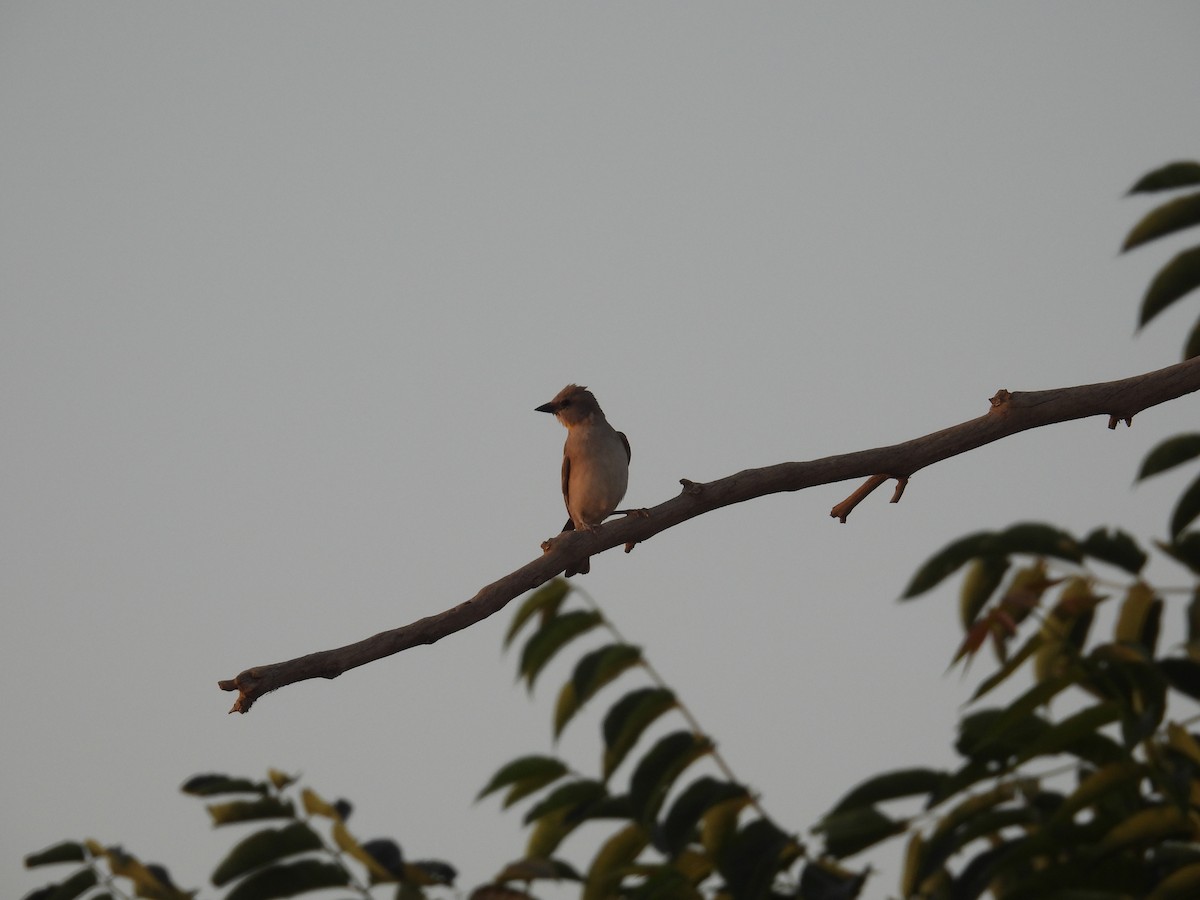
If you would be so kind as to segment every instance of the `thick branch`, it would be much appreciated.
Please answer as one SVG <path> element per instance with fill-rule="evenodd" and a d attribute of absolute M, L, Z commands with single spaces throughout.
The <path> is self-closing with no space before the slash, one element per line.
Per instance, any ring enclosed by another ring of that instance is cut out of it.
<path fill-rule="evenodd" d="M 421 644 L 430 644 L 496 613 L 514 598 L 562 573 L 568 565 L 616 546 L 636 544 L 689 519 L 719 508 L 770 494 L 868 476 L 872 479 L 834 510 L 846 512 L 883 481 L 895 477 L 903 487 L 910 475 L 933 463 L 1031 428 L 1098 415 L 1108 416 L 1110 428 L 1147 408 L 1200 390 L 1200 357 L 1156 371 L 1117 381 L 1035 392 L 996 392 L 987 415 L 899 444 L 803 462 L 792 462 L 743 471 L 705 484 L 682 480 L 684 491 L 642 515 L 630 515 L 606 524 L 595 532 L 566 532 L 553 539 L 546 554 L 480 590 L 473 598 L 442 612 L 340 648 L 318 652 L 284 662 L 250 668 L 218 686 L 240 694 L 231 711 L 246 712 L 261 695 L 286 685 L 311 678 L 334 678 L 348 670 Z"/>

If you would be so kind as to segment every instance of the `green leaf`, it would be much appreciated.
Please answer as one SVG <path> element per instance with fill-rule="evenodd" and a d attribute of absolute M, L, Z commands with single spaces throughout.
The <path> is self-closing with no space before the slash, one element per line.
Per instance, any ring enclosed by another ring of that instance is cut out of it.
<path fill-rule="evenodd" d="M 1031 636 L 1016 654 L 1009 657 L 999 669 L 981 683 L 972 696 L 969 702 L 974 702 L 988 693 L 1004 681 L 1014 672 L 1023 665 L 1025 661 L 1042 647 L 1045 641 L 1045 635 L 1040 632 Z"/>
<path fill-rule="evenodd" d="M 1146 847 L 1174 837 L 1188 837 L 1192 831 L 1192 826 L 1185 814 L 1172 805 L 1141 810 L 1115 825 L 1101 840 L 1098 846 L 1100 852 L 1106 854 L 1129 847 Z"/>
<path fill-rule="evenodd" d="M 27 855 L 24 859 L 25 868 L 29 868 L 66 862 L 82 862 L 87 858 L 84 846 L 77 842 L 64 841 L 38 852 Z"/>
<path fill-rule="evenodd" d="M 24 900 L 72 900 L 83 895 L 98 883 L 97 874 L 90 868 L 83 868 L 76 872 L 69 878 L 61 883 L 53 884 L 25 896 Z M 110 894 L 101 894 L 96 900 L 103 898 L 111 898 Z"/>
<path fill-rule="evenodd" d="M 556 614 L 562 602 L 571 590 L 570 582 L 560 578 L 555 578 L 530 594 L 517 610 L 504 639 L 504 647 L 508 647 L 527 621 L 535 614 L 541 613 L 544 622 Z"/>
<path fill-rule="evenodd" d="M 1178 537 L 1200 514 L 1200 478 L 1197 478 L 1184 492 L 1178 501 L 1172 516 L 1170 527 L 1170 531 L 1172 538 Z"/>
<path fill-rule="evenodd" d="M 894 820 L 873 807 L 859 807 L 826 816 L 812 830 L 824 836 L 825 850 L 829 855 L 840 859 L 862 851 L 904 831 L 907 826 L 906 820 Z"/>
<path fill-rule="evenodd" d="M 550 783 L 566 774 L 568 770 L 566 765 L 560 760 L 552 757 L 537 755 L 528 755 L 514 760 L 501 767 L 492 777 L 476 797 L 477 801 L 502 788 L 509 786 L 515 786 L 531 783 L 538 784 L 533 790 Z"/>
<path fill-rule="evenodd" d="M 294 809 L 292 803 L 272 797 L 264 797 L 255 801 L 235 801 L 219 804 L 211 804 L 207 808 L 214 825 L 220 826 L 234 823 L 274 818 L 294 818 Z"/>
<path fill-rule="evenodd" d="M 1175 537 L 1171 543 L 1155 542 L 1159 548 L 1185 566 L 1194 573 L 1200 575 L 1200 531 L 1193 530 Z"/>
<path fill-rule="evenodd" d="M 1034 714 L 1036 710 L 1047 703 L 1063 690 L 1075 683 L 1075 677 L 1064 676 L 1040 681 L 1000 711 L 998 716 L 975 734 L 964 755 L 974 758 L 982 755 L 991 756 L 991 751 L 999 751 L 1003 758 L 1020 752 L 1022 746 L 1035 740 L 1043 735 L 1048 727 L 1044 720 Z M 960 736 L 960 742 L 967 739 L 968 733 L 965 726 L 968 720 L 963 720 L 964 728 Z"/>
<path fill-rule="evenodd" d="M 568 824 L 564 821 L 568 810 L 564 807 L 537 820 L 530 833 L 526 849 L 526 857 L 531 858 L 550 858 L 558 846 L 571 832 L 577 823 Z"/>
<path fill-rule="evenodd" d="M 1082 552 L 1080 546 L 1071 535 L 1062 530 L 1043 523 L 1018 523 L 995 535 L 991 549 L 1012 554 L 1021 553 L 1042 556 L 1049 556 L 1076 562 L 1082 562 Z"/>
<path fill-rule="evenodd" d="M 568 823 L 584 817 L 577 815 L 580 809 L 591 805 L 607 796 L 607 790 L 602 783 L 588 779 L 577 779 L 557 788 L 531 808 L 524 817 L 524 823 L 529 824 L 551 813 L 556 813 L 563 809 L 561 821 Z"/>
<path fill-rule="evenodd" d="M 635 815 L 645 822 L 653 819 L 675 779 L 694 761 L 712 750 L 712 743 L 706 738 L 698 736 L 690 731 L 682 730 L 663 736 L 639 762 L 631 776 L 629 796 Z"/>
<path fill-rule="evenodd" d="M 1146 768 L 1131 758 L 1107 764 L 1082 778 L 1078 786 L 1054 812 L 1050 821 L 1052 827 L 1072 820 L 1077 812 L 1093 805 L 1115 791 L 1125 791 L 1132 781 L 1135 791 L 1137 782 L 1146 774 Z"/>
<path fill-rule="evenodd" d="M 1147 289 L 1141 304 L 1138 322 L 1138 328 L 1143 327 L 1156 316 L 1175 302 L 1200 286 L 1200 247 L 1195 247 L 1181 252 L 1158 272 Z"/>
<path fill-rule="evenodd" d="M 1001 582 L 1011 564 L 1007 556 L 995 554 L 988 554 L 974 559 L 965 575 L 960 592 L 960 618 L 964 629 L 969 629 L 974 623 L 978 615 Z"/>
<path fill-rule="evenodd" d="M 248 872 L 291 855 L 321 849 L 323 845 L 321 839 L 306 823 L 298 822 L 282 828 L 262 830 L 249 836 L 237 844 L 215 869 L 211 879 L 214 886 L 220 887 Z"/>
<path fill-rule="evenodd" d="M 244 778 L 237 778 L 221 774 L 200 774 L 192 777 L 181 786 L 182 792 L 196 796 L 211 796 L 230 793 L 250 793 L 263 794 L 267 793 L 267 785 L 262 782 L 254 782 Z"/>
<path fill-rule="evenodd" d="M 560 693 L 555 713 L 554 733 L 557 738 L 567 724 L 595 693 L 628 669 L 640 663 L 642 659 L 641 648 L 626 644 L 609 644 L 583 656 L 576 666 L 571 681 L 567 682 Z"/>
<path fill-rule="evenodd" d="M 946 772 L 927 768 L 907 768 L 889 772 L 875 776 L 861 783 L 845 795 L 831 810 L 829 816 L 857 807 L 871 805 L 880 802 L 897 798 L 935 792 L 948 776 Z"/>
<path fill-rule="evenodd" d="M 649 837 L 645 829 L 637 823 L 630 823 L 610 837 L 596 854 L 589 869 L 581 900 L 604 900 L 619 896 L 621 892 L 617 889 L 626 871 L 648 843 Z"/>
<path fill-rule="evenodd" d="M 573 611 L 556 616 L 548 621 L 530 637 L 524 648 L 520 665 L 520 675 L 526 679 L 528 688 L 532 690 L 537 676 L 559 650 L 572 640 L 600 625 L 603 619 L 600 613 L 595 611 Z"/>
<path fill-rule="evenodd" d="M 1121 712 L 1118 704 L 1112 701 L 1103 701 L 1086 708 L 1047 728 L 1036 738 L 1021 748 L 1017 758 L 1020 762 L 1038 757 L 1072 752 L 1072 748 L 1099 731 L 1099 729 L 1120 719 Z"/>
<path fill-rule="evenodd" d="M 1176 161 L 1160 167 L 1144 175 L 1129 189 L 1128 194 L 1145 193 L 1171 190 L 1200 183 L 1200 162 L 1190 161 Z"/>
<path fill-rule="evenodd" d="M 657 838 L 668 857 L 674 857 L 692 841 L 701 818 L 709 809 L 718 804 L 737 797 L 750 797 L 744 786 L 703 775 L 692 783 L 677 797 L 663 821 Z"/>
<path fill-rule="evenodd" d="M 1140 572 L 1148 558 L 1146 554 L 1129 534 L 1119 529 L 1112 531 L 1098 527 L 1086 537 L 1081 546 L 1085 555 L 1114 566 L 1135 575 Z"/>
<path fill-rule="evenodd" d="M 1200 224 L 1200 193 L 1193 193 L 1172 200 L 1157 207 L 1146 214 L 1128 234 L 1121 249 L 1127 251 L 1150 241 L 1195 225 Z"/>
<path fill-rule="evenodd" d="M 931 589 L 955 572 L 968 561 L 987 552 L 994 533 L 985 531 L 972 534 L 952 542 L 925 562 L 914 575 L 900 599 L 905 600 L 919 595 Z"/>
<path fill-rule="evenodd" d="M 869 866 L 863 873 L 848 872 L 828 862 L 808 859 L 801 873 L 798 896 L 804 900 L 853 900 L 859 896 L 871 871 Z M 914 832 L 914 839 L 920 836 Z"/>
<path fill-rule="evenodd" d="M 734 898 L 755 898 L 772 896 L 770 890 L 778 875 L 785 871 L 800 854 L 800 847 L 796 840 L 765 819 L 755 819 L 746 824 L 728 844 L 719 861 L 720 872 L 724 877 Z"/>
<path fill-rule="evenodd" d="M 1186 657 L 1168 657 L 1157 660 L 1157 664 L 1171 687 L 1180 692 L 1196 700 L 1200 700 L 1200 663 Z"/>
<path fill-rule="evenodd" d="M 605 746 L 603 761 L 603 776 L 606 781 L 613 774 L 647 728 L 663 714 L 677 706 L 675 695 L 667 688 L 641 688 L 628 693 L 610 708 L 603 721 L 602 730 Z"/>
<path fill-rule="evenodd" d="M 330 887 L 344 887 L 350 883 L 348 873 L 339 865 L 313 860 L 304 860 L 294 863 L 276 866 L 256 872 L 245 879 L 226 895 L 225 900 L 273 900 Z"/>
<path fill-rule="evenodd" d="M 1121 605 L 1114 631 L 1114 639 L 1117 643 L 1138 644 L 1152 653 L 1156 642 L 1163 603 L 1161 599 L 1155 597 L 1153 590 L 1143 582 L 1137 582 L 1130 586 Z"/>
<path fill-rule="evenodd" d="M 914 879 L 918 884 L 936 870 L 961 846 L 963 831 L 971 830 L 971 825 L 978 817 L 986 815 L 995 808 L 1011 801 L 1017 794 L 1017 784 L 1007 780 L 984 792 L 968 796 L 960 802 L 941 819 L 929 834 L 922 856 L 921 864 Z"/>
<path fill-rule="evenodd" d="M 1136 478 L 1139 481 L 1200 457 L 1200 433 L 1188 433 L 1174 436 L 1158 444 L 1146 457 Z"/>
<path fill-rule="evenodd" d="M 1200 356 L 1200 321 L 1199 319 L 1192 329 L 1185 343 L 1183 354 L 1183 359 L 1186 360 Z"/>
<path fill-rule="evenodd" d="M 582 881 L 582 877 L 577 870 L 568 863 L 557 859 L 527 857 L 508 864 L 494 879 L 495 884 L 502 884 L 513 881 L 530 882 L 536 880 L 561 880 Z"/>

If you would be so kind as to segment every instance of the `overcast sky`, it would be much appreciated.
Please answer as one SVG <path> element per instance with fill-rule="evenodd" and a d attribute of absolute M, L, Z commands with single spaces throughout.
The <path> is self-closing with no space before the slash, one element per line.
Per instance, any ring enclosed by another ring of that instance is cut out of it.
<path fill-rule="evenodd" d="M 530 701 L 499 647 L 511 610 L 435 645 L 267 696 L 240 718 L 215 683 L 246 668 L 344 644 L 449 607 L 534 557 L 564 519 L 558 477 L 563 429 L 533 410 L 570 381 L 588 385 L 634 448 L 628 505 L 655 506 L 692 480 L 901 441 L 982 414 L 996 389 L 1040 389 L 1119 378 L 1177 362 L 1194 300 L 1134 337 L 1137 300 L 1170 246 L 1117 256 L 1120 239 L 1150 202 L 1121 195 L 1148 168 L 1200 154 L 1200 5 L 1177 3 L 544 4 L 6 3 L 0 6 L 0 752 L 0 894 L 20 895 L 48 877 L 20 870 L 20 855 L 65 838 L 95 837 L 169 866 L 181 886 L 200 888 L 233 834 L 210 837 L 201 804 L 176 792 L 193 772 L 299 772 L 321 793 L 355 802 L 354 833 L 397 838 L 409 856 L 450 859 L 467 891 L 523 852 L 520 814 L 471 799 L 501 762 L 551 748 L 549 715 L 568 660 L 549 671 Z M 905 606 L 894 602 L 917 564 L 959 534 L 1034 518 L 1083 532 L 1101 523 L 1161 537 L 1180 478 L 1131 488 L 1138 461 L 1158 439 L 1200 422 L 1195 396 L 1145 413 L 1113 433 L 1100 418 L 1025 434 L 920 472 L 896 507 L 882 489 L 840 526 L 827 513 L 855 483 L 772 497 L 693 520 L 635 549 L 599 556 L 581 582 L 684 699 L 784 827 L 805 831 L 849 786 L 885 768 L 950 763 L 956 713 L 978 678 L 943 674 L 958 637 L 953 589 Z M 580 770 L 596 771 L 599 714 L 620 695 L 610 688 L 558 746 Z M 867 892 L 882 897 L 898 876 L 887 861 Z M 595 831 L 562 848 L 583 862 Z"/>

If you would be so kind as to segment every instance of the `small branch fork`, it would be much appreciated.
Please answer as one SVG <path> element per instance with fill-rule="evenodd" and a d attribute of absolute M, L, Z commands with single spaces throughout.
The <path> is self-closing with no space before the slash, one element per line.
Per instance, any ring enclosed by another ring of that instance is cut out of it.
<path fill-rule="evenodd" d="M 481 589 L 474 597 L 446 610 L 340 648 L 316 652 L 287 661 L 248 668 L 234 678 L 217 682 L 222 690 L 239 693 L 231 712 L 247 713 L 258 698 L 283 686 L 313 678 L 333 679 L 348 670 L 422 644 L 431 644 L 496 613 L 514 598 L 562 573 L 568 565 L 622 544 L 627 550 L 664 530 L 712 510 L 775 493 L 793 491 L 865 476 L 868 480 L 830 512 L 843 523 L 859 502 L 890 478 L 898 482 L 891 502 L 898 502 L 911 476 L 926 466 L 1031 428 L 1106 414 L 1110 430 L 1145 409 L 1200 390 L 1200 356 L 1164 369 L 1116 381 L 1034 392 L 997 391 L 986 415 L 900 444 L 817 459 L 750 469 L 704 484 L 681 479 L 683 490 L 675 497 L 647 510 L 637 510 L 592 532 L 565 532 L 546 542 L 545 554 Z"/>

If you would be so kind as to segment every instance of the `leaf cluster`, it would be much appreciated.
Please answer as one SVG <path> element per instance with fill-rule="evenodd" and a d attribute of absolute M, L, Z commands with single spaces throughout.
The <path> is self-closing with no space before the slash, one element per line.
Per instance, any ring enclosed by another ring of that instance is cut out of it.
<path fill-rule="evenodd" d="M 1129 189 L 1129 194 L 1180 192 L 1177 196 L 1147 212 L 1128 234 L 1121 249 L 1127 251 L 1152 241 L 1200 224 L 1200 180 L 1200 161 L 1184 161 L 1167 164 L 1144 175 Z M 1142 300 L 1138 324 L 1139 329 L 1177 301 L 1200 286 L 1200 246 L 1184 249 L 1162 268 L 1153 279 Z M 1186 338 L 1183 354 L 1185 360 L 1200 355 L 1200 318 Z"/>
<path fill-rule="evenodd" d="M 394 886 L 396 900 L 423 900 L 431 887 L 452 886 L 457 873 L 451 865 L 437 860 L 406 861 L 398 843 L 387 837 L 360 842 L 345 826 L 353 807 L 346 801 L 327 802 L 309 787 L 298 791 L 295 778 L 271 769 L 266 780 L 258 781 L 221 774 L 194 775 L 180 788 L 185 794 L 213 800 L 205 806 L 214 827 L 257 825 L 264 822 L 278 823 L 246 833 L 217 865 L 210 879 L 214 887 L 225 889 L 225 900 L 269 900 L 338 888 L 360 897 L 371 898 L 370 888 L 377 885 Z M 106 847 L 93 840 L 64 842 L 24 858 L 27 868 L 70 863 L 73 870 L 65 877 L 26 896 L 25 900 L 104 900 L 135 897 L 150 900 L 188 900 L 198 893 L 177 888 L 162 865 L 144 864 L 119 847 Z"/>
<path fill-rule="evenodd" d="M 865 877 L 827 864 L 809 862 L 796 871 L 807 852 L 799 839 L 771 820 L 749 789 L 735 778 L 686 708 L 650 667 L 641 648 L 626 643 L 594 606 L 571 604 L 572 586 L 558 579 L 531 594 L 517 610 L 505 640 L 507 646 L 527 631 L 519 652 L 518 675 L 531 690 L 548 665 L 587 633 L 607 634 L 599 645 L 581 652 L 558 691 L 552 726 L 556 739 L 583 708 L 608 686 L 637 672 L 639 678 L 611 701 L 600 722 L 601 750 L 595 774 L 576 773 L 557 756 L 527 755 L 503 764 L 478 795 L 502 794 L 504 808 L 532 797 L 523 821 L 531 827 L 524 857 L 502 870 L 494 885 L 523 898 L 539 878 L 577 880 L 583 898 L 807 897 L 816 900 L 856 897 Z M 609 829 L 582 873 L 558 856 L 559 847 L 583 824 L 601 822 Z M 692 774 L 693 767 L 705 761 L 714 772 Z"/>

